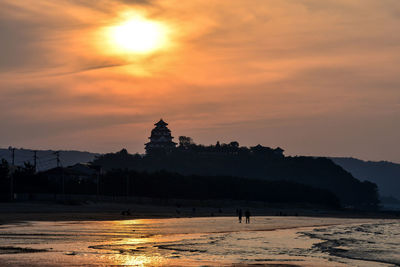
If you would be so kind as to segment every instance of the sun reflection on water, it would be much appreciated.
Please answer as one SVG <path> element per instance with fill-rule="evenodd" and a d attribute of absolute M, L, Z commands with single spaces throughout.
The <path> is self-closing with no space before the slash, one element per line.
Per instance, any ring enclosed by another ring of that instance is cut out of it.
<path fill-rule="evenodd" d="M 147 220 L 134 219 L 136 220 L 132 220 L 112 221 L 112 228 L 119 232 L 125 233 L 132 236 L 115 240 L 111 240 L 103 246 L 96 247 L 110 252 L 113 255 L 108 257 L 113 265 L 134 266 L 149 266 L 182 265 L 182 260 L 177 261 L 179 257 L 175 255 L 168 250 L 163 250 L 159 248 L 160 244 L 181 240 L 183 236 L 179 234 L 177 235 L 162 235 L 154 233 L 155 225 L 159 225 L 158 220 L 145 219 Z"/>

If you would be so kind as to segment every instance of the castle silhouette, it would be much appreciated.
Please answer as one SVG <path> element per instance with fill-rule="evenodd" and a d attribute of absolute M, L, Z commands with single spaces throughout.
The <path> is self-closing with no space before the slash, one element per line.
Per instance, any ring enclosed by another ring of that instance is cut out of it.
<path fill-rule="evenodd" d="M 157 152 L 167 152 L 171 150 L 176 147 L 177 143 L 176 143 L 171 140 L 175 137 L 171 136 L 171 132 L 167 126 L 169 124 L 165 122 L 161 119 L 156 123 L 153 125 L 157 126 L 151 131 L 150 142 L 146 143 L 145 146 L 146 153 L 149 154 Z"/>

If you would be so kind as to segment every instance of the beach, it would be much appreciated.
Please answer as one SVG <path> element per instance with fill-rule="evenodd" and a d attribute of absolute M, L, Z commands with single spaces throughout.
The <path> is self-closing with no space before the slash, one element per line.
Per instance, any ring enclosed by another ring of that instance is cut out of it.
<path fill-rule="evenodd" d="M 144 203 L 130 202 L 69 202 L 65 203 L 50 201 L 46 202 L 42 201 L 30 202 L 26 201 L 18 202 L 0 202 L 0 224 L 25 221 L 65 221 L 118 220 L 154 218 L 167 218 L 229 216 L 236 216 L 236 210 L 238 207 L 251 210 L 253 216 L 278 216 L 280 217 L 289 216 L 328 217 L 339 218 L 362 218 L 395 219 L 400 218 L 400 212 L 385 212 L 361 211 L 331 210 L 320 207 L 295 207 L 292 205 L 266 205 L 254 202 L 244 203 L 211 202 L 201 206 L 197 205 L 182 205 L 178 204 L 160 205 L 160 203 L 151 204 L 147 199 Z M 122 215 L 122 211 L 130 211 L 130 216 Z"/>
<path fill-rule="evenodd" d="M 203 217 L 211 208 L 195 209 L 198 214 L 190 217 L 184 215 L 194 210 L 181 208 L 181 217 L 176 219 L 176 211 L 171 207 L 164 209 L 164 213 L 156 206 L 131 205 L 134 216 L 123 216 L 117 211 L 126 205 L 112 203 L 99 205 L 99 211 L 95 212 L 96 205 L 85 207 L 65 206 L 63 212 L 54 212 L 60 205 L 56 204 L 48 206 L 48 210 L 34 204 L 21 203 L 17 205 L 1 206 L 2 220 L 0 227 L 0 265 L 19 266 L 75 266 L 88 265 L 99 266 L 120 265 L 143 266 L 248 266 L 256 265 L 277 266 L 393 266 L 399 259 L 392 255 L 397 248 L 392 246 L 400 236 L 395 234 L 399 225 L 398 220 L 375 218 L 350 218 L 291 216 L 252 216 L 250 224 L 240 223 L 234 215 Z M 32 213 L 5 212 L 12 206 L 16 212 L 30 207 Z M 391 232 L 393 240 L 388 240 Z"/>

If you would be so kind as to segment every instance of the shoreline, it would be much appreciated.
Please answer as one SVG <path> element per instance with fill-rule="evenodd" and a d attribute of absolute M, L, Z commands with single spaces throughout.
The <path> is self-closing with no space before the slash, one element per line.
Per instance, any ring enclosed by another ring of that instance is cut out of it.
<path fill-rule="evenodd" d="M 54 266 L 45 264 L 49 258 L 55 260 L 59 266 L 70 266 L 77 262 L 104 265 L 114 264 L 119 265 L 124 265 L 129 263 L 133 255 L 146 260 L 148 266 L 154 266 L 150 263 L 162 261 L 162 266 L 196 266 L 200 265 L 221 266 L 280 266 L 349 266 L 342 260 L 353 262 L 358 261 L 371 264 L 366 266 L 374 266 L 375 259 L 351 258 L 335 253 L 340 244 L 334 241 L 325 245 L 332 240 L 323 238 L 325 231 L 313 231 L 318 228 L 334 227 L 329 233 L 347 234 L 335 226 L 341 225 L 354 228 L 360 225 L 380 224 L 382 221 L 371 219 L 359 219 L 292 217 L 288 216 L 284 218 L 272 217 L 264 217 L 256 218 L 250 225 L 237 223 L 236 218 L 221 217 L 213 219 L 207 218 L 193 218 L 187 221 L 183 218 L 169 221 L 149 219 L 137 222 L 103 222 L 99 221 L 66 223 L 61 221 L 29 223 L 20 225 L 14 229 L 12 224 L 1 227 L 6 236 L 14 237 L 17 242 L 13 246 L 3 242 L 4 258 L 0 259 L 0 263 L 8 264 L 13 263 L 25 266 L 29 258 L 29 265 L 36 266 Z M 219 258 L 219 246 L 214 242 L 229 243 L 234 249 L 237 244 L 249 258 L 243 260 L 228 247 L 230 258 L 224 259 Z M 29 239 L 31 235 L 47 242 L 20 246 L 20 232 Z M 269 251 L 268 255 L 253 258 L 253 250 L 246 249 L 246 239 L 258 243 L 253 247 L 260 252 Z M 63 235 L 74 239 L 74 247 L 64 246 L 69 238 L 53 238 L 52 234 L 59 234 L 59 226 L 63 227 Z M 160 257 L 153 258 L 153 251 L 155 247 L 160 251 Z M 86 233 L 87 227 L 99 229 L 93 232 Z M 118 255 L 104 258 L 99 258 L 99 254 L 104 255 Z M 320 245 L 319 251 L 313 251 L 313 247 Z M 87 253 L 88 249 L 94 249 L 95 254 Z M 306 233 L 310 234 L 305 238 L 298 238 Z M 79 233 L 83 233 L 84 239 L 79 239 Z M 310 252 L 315 253 L 316 257 L 309 257 Z M 198 258 L 192 258 L 191 252 L 196 254 Z M 46 254 L 36 253 L 43 249 Z M 209 255 L 204 246 L 210 248 Z M 136 238 L 144 240 L 139 243 Z M 89 243 L 87 237 L 92 237 Z M 137 227 L 134 231 L 128 230 Z M 277 250 L 285 253 L 276 253 Z M 340 259 L 332 261 L 328 259 Z M 93 255 L 92 259 L 87 257 Z"/>
<path fill-rule="evenodd" d="M 93 221 L 145 219 L 180 218 L 203 217 L 236 217 L 236 207 L 231 206 L 218 208 L 214 207 L 179 207 L 170 205 L 166 206 L 160 205 L 129 203 L 101 202 L 93 202 L 76 205 L 70 205 L 51 202 L 39 202 L 18 202 L 0 203 L 0 225 L 30 221 Z M 252 217 L 263 216 L 269 216 L 284 217 L 291 216 L 332 218 L 377 219 L 400 219 L 400 213 L 383 211 L 376 212 L 319 209 L 315 208 L 296 208 L 288 206 L 261 207 L 247 206 L 240 206 L 243 210 L 248 209 L 252 212 Z M 130 210 L 130 215 L 122 215 L 121 212 Z"/>
<path fill-rule="evenodd" d="M 357 218 L 324 216 L 320 213 L 307 216 L 270 216 L 257 213 L 251 220 L 251 224 L 239 223 L 235 215 L 223 210 L 221 215 L 213 217 L 206 217 L 209 208 L 202 208 L 196 217 L 187 214 L 189 208 L 182 208 L 180 217 L 169 213 L 172 207 L 165 207 L 145 205 L 128 205 L 140 209 L 132 216 L 122 216 L 115 211 L 127 204 L 99 203 L 72 207 L 53 203 L 46 206 L 46 212 L 34 212 L 44 208 L 42 203 L 15 203 L 6 207 L 0 204 L 0 228 L 3 239 L 0 246 L 3 251 L 3 256 L 0 260 L 0 265 L 15 264 L 24 266 L 28 263 L 33 266 L 53 266 L 54 260 L 60 266 L 88 263 L 102 265 L 121 265 L 131 264 L 132 255 L 146 261 L 148 266 L 153 266 L 152 262 L 162 262 L 161 266 L 196 266 L 210 263 L 211 266 L 260 266 L 292 267 L 313 266 L 348 266 L 345 262 L 356 262 L 372 264 L 378 261 L 374 258 L 350 257 L 340 246 L 353 245 L 352 240 L 360 238 L 358 228 L 364 233 L 374 233 L 376 225 L 389 225 L 396 221 L 373 218 Z M 7 213 L 11 206 L 20 210 L 30 208 L 30 213 Z M 221 248 L 230 256 L 226 259 L 220 259 Z M 246 249 L 248 240 L 254 242 L 252 249 Z M 158 257 L 153 257 L 154 248 L 160 253 Z M 348 229 L 352 229 L 353 236 L 348 236 Z M 235 253 L 238 249 L 243 250 L 240 254 Z M 228 245 L 227 249 L 217 244 Z M 31 238 L 35 239 L 37 243 L 31 243 Z M 21 238 L 26 241 L 21 246 Z M 92 213 L 83 212 L 91 209 Z M 49 260 L 51 265 L 44 264 Z M 267 255 L 262 254 L 267 251 Z"/>

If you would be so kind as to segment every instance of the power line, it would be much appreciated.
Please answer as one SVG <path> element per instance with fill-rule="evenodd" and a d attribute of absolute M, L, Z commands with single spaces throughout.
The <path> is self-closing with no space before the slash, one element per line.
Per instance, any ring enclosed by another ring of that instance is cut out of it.
<path fill-rule="evenodd" d="M 18 149 L 10 146 L 8 149 L 10 151 L 11 163 L 12 166 L 24 166 L 25 163 L 29 163 L 33 165 L 36 172 L 40 170 L 50 169 L 56 167 L 62 167 L 62 162 L 61 155 L 60 151 L 54 151 L 56 152 L 50 151 L 43 151 L 23 149 Z M 29 153 L 30 155 L 26 154 Z"/>

